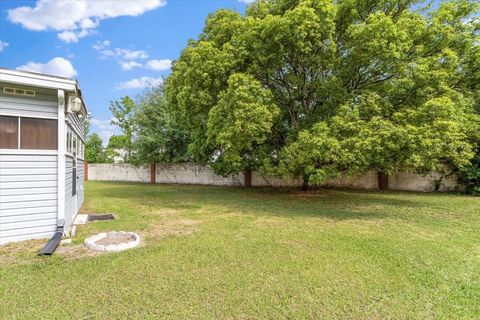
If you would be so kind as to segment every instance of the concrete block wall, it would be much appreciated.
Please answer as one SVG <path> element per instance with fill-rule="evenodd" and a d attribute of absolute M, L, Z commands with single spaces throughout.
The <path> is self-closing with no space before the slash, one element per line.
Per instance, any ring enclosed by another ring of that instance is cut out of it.
<path fill-rule="evenodd" d="M 203 166 L 193 163 L 182 163 L 180 164 L 156 164 L 156 178 L 155 176 L 156 183 L 175 184 L 193 184 L 208 185 L 231 186 L 239 186 L 243 185 L 244 179 L 243 174 L 233 175 L 229 177 L 223 177 L 215 174 L 212 168 L 207 166 Z"/>
<path fill-rule="evenodd" d="M 136 166 L 128 164 L 92 164 L 88 163 L 88 180 L 99 181 L 119 181 L 138 182 L 142 182 L 146 183 L 150 182 L 150 166 Z"/>
<path fill-rule="evenodd" d="M 136 166 L 128 164 L 88 164 L 88 180 L 105 181 L 125 181 L 149 183 L 153 181 L 160 184 L 192 184 L 226 186 L 243 186 L 245 181 L 243 173 L 227 177 L 223 177 L 215 174 L 212 168 L 192 163 L 183 163 L 181 164 L 156 164 L 154 170 L 156 180 L 152 180 L 152 166 Z M 422 192 L 430 192 L 435 190 L 435 181 L 441 177 L 440 173 L 434 172 L 427 175 L 400 172 L 392 174 L 388 178 L 389 190 L 417 191 Z M 376 172 L 370 171 L 365 174 L 341 177 L 327 180 L 322 186 L 327 187 L 345 188 L 371 190 L 378 189 L 378 177 Z M 298 187 L 302 185 L 302 180 L 291 177 L 273 177 L 257 172 L 252 172 L 252 186 L 262 187 Z M 451 191 L 455 189 L 456 183 L 456 176 L 451 176 L 443 180 L 439 191 Z"/>
<path fill-rule="evenodd" d="M 360 189 L 369 190 L 374 189 L 378 189 L 378 174 L 374 171 L 370 171 L 363 175 L 357 174 L 352 176 L 348 176 L 340 177 L 332 179 L 327 179 L 321 186 L 328 187 L 343 188 Z"/>
<path fill-rule="evenodd" d="M 437 172 L 433 172 L 429 174 L 425 175 L 421 175 L 412 173 L 402 172 L 398 172 L 389 176 L 389 190 L 404 190 L 413 191 L 428 192 L 435 191 L 435 182 L 441 178 L 441 174 Z M 443 192 L 454 191 L 457 184 L 457 177 L 454 175 L 449 176 L 449 177 L 442 179 L 440 186 L 439 191 Z"/>
<path fill-rule="evenodd" d="M 371 171 L 364 175 L 356 175 L 349 177 L 349 176 L 326 180 L 321 186 L 326 187 L 361 189 L 378 189 L 377 172 Z M 268 176 L 259 172 L 252 172 L 252 186 L 260 186 L 283 187 L 300 187 L 303 183 L 302 179 L 291 177 L 274 177 Z"/>
<path fill-rule="evenodd" d="M 272 187 L 297 187 L 302 186 L 303 182 L 301 179 L 297 179 L 292 177 L 276 177 L 268 176 L 259 172 L 252 172 L 252 186 L 263 187 L 269 186 Z"/>

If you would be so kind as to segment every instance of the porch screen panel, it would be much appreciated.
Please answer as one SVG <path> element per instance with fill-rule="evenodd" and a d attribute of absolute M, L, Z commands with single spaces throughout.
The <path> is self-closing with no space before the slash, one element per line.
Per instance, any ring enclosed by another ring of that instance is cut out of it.
<path fill-rule="evenodd" d="M 20 133 L 21 149 L 57 150 L 58 139 L 57 124 L 57 120 L 47 119 L 21 118 Z"/>
<path fill-rule="evenodd" d="M 18 149 L 18 117 L 0 116 L 0 148 L 9 149 Z"/>

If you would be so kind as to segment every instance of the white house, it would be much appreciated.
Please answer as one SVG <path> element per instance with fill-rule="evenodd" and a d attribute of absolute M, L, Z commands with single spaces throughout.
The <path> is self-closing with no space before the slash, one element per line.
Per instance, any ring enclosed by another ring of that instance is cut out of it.
<path fill-rule="evenodd" d="M 74 219 L 84 200 L 84 124 L 88 115 L 88 111 L 83 101 L 79 83 L 75 80 L 53 76 L 0 68 L 0 244 L 29 239 L 48 238 L 55 236 L 59 240 L 61 236 L 69 231 Z"/>

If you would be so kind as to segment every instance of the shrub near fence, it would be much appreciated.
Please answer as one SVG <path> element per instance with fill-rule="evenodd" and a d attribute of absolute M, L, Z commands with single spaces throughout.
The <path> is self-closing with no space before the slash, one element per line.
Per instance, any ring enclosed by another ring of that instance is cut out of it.
<path fill-rule="evenodd" d="M 192 184 L 226 186 L 243 186 L 245 179 L 243 174 L 238 174 L 227 177 L 223 177 L 215 174 L 212 168 L 192 163 L 183 163 L 179 164 L 157 164 L 149 166 L 136 166 L 129 164 L 86 164 L 88 175 L 88 180 L 99 181 L 123 181 L 166 184 Z M 435 187 L 442 175 L 435 172 L 425 175 L 400 172 L 388 176 L 388 190 L 398 190 L 428 192 L 435 191 Z M 378 174 L 372 171 L 362 175 L 356 175 L 349 177 L 342 177 L 325 181 L 323 186 L 328 187 L 360 189 L 378 189 Z M 302 185 L 301 179 L 286 177 L 281 178 L 268 176 L 258 172 L 252 172 L 252 186 L 297 187 Z M 456 177 L 451 176 L 441 181 L 439 191 L 454 191 L 456 184 Z"/>

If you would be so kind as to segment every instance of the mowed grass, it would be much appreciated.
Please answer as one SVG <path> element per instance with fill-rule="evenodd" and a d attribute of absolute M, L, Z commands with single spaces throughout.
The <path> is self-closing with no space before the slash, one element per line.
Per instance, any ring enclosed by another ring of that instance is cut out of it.
<path fill-rule="evenodd" d="M 303 193 L 295 190 L 253 189 L 220 187 L 87 182 L 84 212 L 117 213 L 118 220 L 92 223 L 80 227 L 73 245 L 62 246 L 53 257 L 39 257 L 34 254 L 46 241 L 32 241 L 0 247 L 0 319 L 150 319 L 167 318 L 190 319 L 282 319 L 480 319 L 480 198 L 455 195 L 327 190 Z M 138 232 L 145 240 L 140 248 L 113 254 L 91 255 L 80 246 L 86 237 L 105 230 L 124 230 Z"/>

